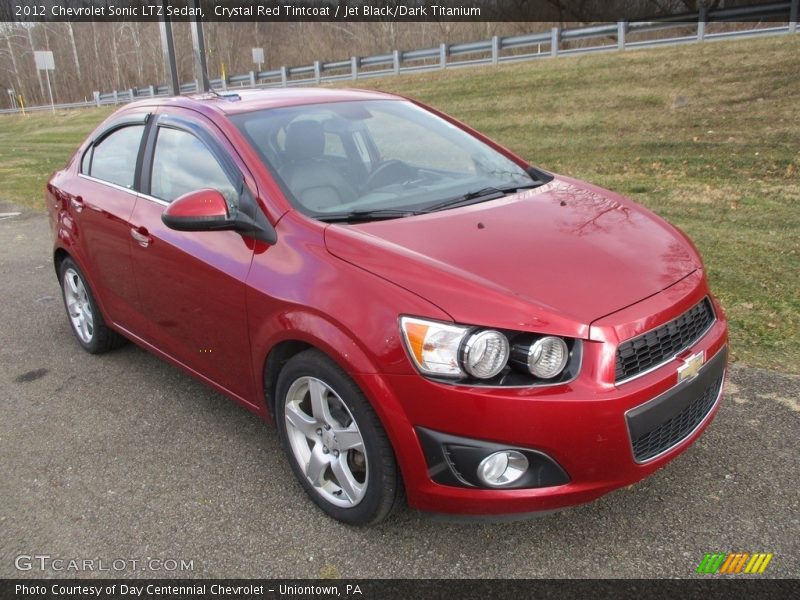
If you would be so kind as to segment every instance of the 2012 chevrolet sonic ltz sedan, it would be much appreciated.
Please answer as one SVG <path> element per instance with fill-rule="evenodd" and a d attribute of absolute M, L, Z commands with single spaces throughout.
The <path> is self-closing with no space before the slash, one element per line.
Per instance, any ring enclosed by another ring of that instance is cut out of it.
<path fill-rule="evenodd" d="M 709 290 L 701 259 L 686 235 L 628 199 L 589 184 L 541 170 L 454 119 L 417 102 L 382 93 L 325 89 L 287 89 L 140 101 L 120 109 L 95 130 L 47 186 L 47 203 L 55 241 L 54 260 L 70 323 L 79 344 L 90 353 L 106 352 L 128 339 L 169 361 L 275 424 L 293 472 L 310 497 L 328 514 L 350 524 L 371 524 L 385 518 L 404 495 L 411 507 L 431 512 L 486 516 L 544 511 L 586 502 L 647 476 L 693 444 L 717 411 L 726 369 L 727 327 L 723 312 Z"/>

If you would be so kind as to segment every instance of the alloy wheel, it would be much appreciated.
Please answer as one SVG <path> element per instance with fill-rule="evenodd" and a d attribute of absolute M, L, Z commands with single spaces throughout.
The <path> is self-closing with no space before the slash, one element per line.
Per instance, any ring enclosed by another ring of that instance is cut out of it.
<path fill-rule="evenodd" d="M 86 288 L 78 272 L 74 268 L 69 268 L 64 271 L 63 288 L 69 317 L 76 334 L 85 344 L 90 344 L 94 334 L 94 321 L 89 298 Z"/>
<path fill-rule="evenodd" d="M 284 415 L 288 437 L 294 458 L 315 491 L 327 501 L 337 506 L 348 508 L 357 505 L 366 493 L 368 481 L 367 457 L 363 438 L 350 410 L 338 394 L 327 384 L 319 379 L 311 377 L 300 377 L 293 382 L 286 395 Z"/>

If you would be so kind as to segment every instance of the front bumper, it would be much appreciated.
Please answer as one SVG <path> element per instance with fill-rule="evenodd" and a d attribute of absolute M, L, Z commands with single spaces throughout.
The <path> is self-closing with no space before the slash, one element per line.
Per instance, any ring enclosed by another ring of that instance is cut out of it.
<path fill-rule="evenodd" d="M 609 343 L 584 341 L 584 370 L 576 380 L 562 385 L 542 388 L 486 388 L 437 383 L 416 375 L 374 374 L 368 386 L 378 397 L 392 395 L 387 405 L 398 407 L 387 428 L 393 440 L 411 506 L 424 511 L 473 515 L 499 515 L 553 510 L 590 501 L 646 477 L 688 448 L 711 422 L 719 407 L 727 357 L 727 325 L 721 310 L 716 304 L 717 320 L 709 330 L 685 352 L 705 354 L 705 363 L 694 379 L 678 384 L 677 370 L 684 363 L 678 357 L 639 377 L 618 386 L 607 380 Z M 569 476 L 566 484 L 519 489 L 488 489 L 475 486 L 438 484 L 429 449 L 427 458 L 419 433 L 420 428 L 473 440 L 538 452 L 553 460 Z M 634 440 L 648 434 L 652 437 L 672 435 L 674 439 L 653 455 L 635 454 Z M 686 425 L 687 411 L 695 415 L 702 410 L 701 418 Z M 698 397 L 711 393 L 710 403 L 698 403 Z"/>

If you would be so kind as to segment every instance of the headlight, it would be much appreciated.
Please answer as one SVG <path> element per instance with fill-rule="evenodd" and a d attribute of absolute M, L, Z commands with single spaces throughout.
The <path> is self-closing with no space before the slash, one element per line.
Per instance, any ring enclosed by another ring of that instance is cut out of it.
<path fill-rule="evenodd" d="M 565 368 L 569 355 L 567 344 L 562 338 L 553 336 L 544 336 L 529 344 L 515 344 L 512 353 L 512 361 L 517 365 L 525 368 L 534 376 L 543 379 L 551 379 L 559 375 Z"/>
<path fill-rule="evenodd" d="M 459 352 L 463 339 L 469 330 L 469 328 L 408 317 L 401 317 L 401 327 L 409 353 L 420 371 L 426 374 L 433 375 L 456 377 L 463 377 L 465 374 L 459 363 Z"/>
<path fill-rule="evenodd" d="M 489 379 L 500 373 L 507 363 L 509 356 L 509 342 L 505 335 L 496 330 L 483 330 L 470 335 L 464 346 L 463 355 L 463 367 L 470 375 L 482 379 Z"/>
<path fill-rule="evenodd" d="M 580 364 L 581 348 L 579 340 L 566 340 L 556 336 L 504 330 L 485 329 L 473 326 L 465 326 L 406 316 L 401 316 L 400 326 L 407 351 L 413 363 L 423 375 L 458 380 L 472 380 L 471 385 L 482 385 L 484 379 L 486 385 L 513 386 L 542 385 L 575 377 Z M 512 365 L 514 370 L 505 369 Z"/>

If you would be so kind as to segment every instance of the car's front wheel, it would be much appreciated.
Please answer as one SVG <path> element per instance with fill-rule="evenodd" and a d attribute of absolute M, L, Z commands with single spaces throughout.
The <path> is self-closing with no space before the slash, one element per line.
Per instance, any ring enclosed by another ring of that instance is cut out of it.
<path fill-rule="evenodd" d="M 352 525 L 374 524 L 386 518 L 402 496 L 402 485 L 392 448 L 377 417 L 360 389 L 340 367 L 319 351 L 307 350 L 293 357 L 281 371 L 277 384 L 276 419 L 282 442 L 295 474 L 310 497 L 330 516 Z"/>
<path fill-rule="evenodd" d="M 66 258 L 61 262 L 59 274 L 65 306 L 73 332 L 79 343 L 85 350 L 93 354 L 99 354 L 117 347 L 124 343 L 125 339 L 107 326 L 88 285 L 80 269 L 71 258 Z"/>

